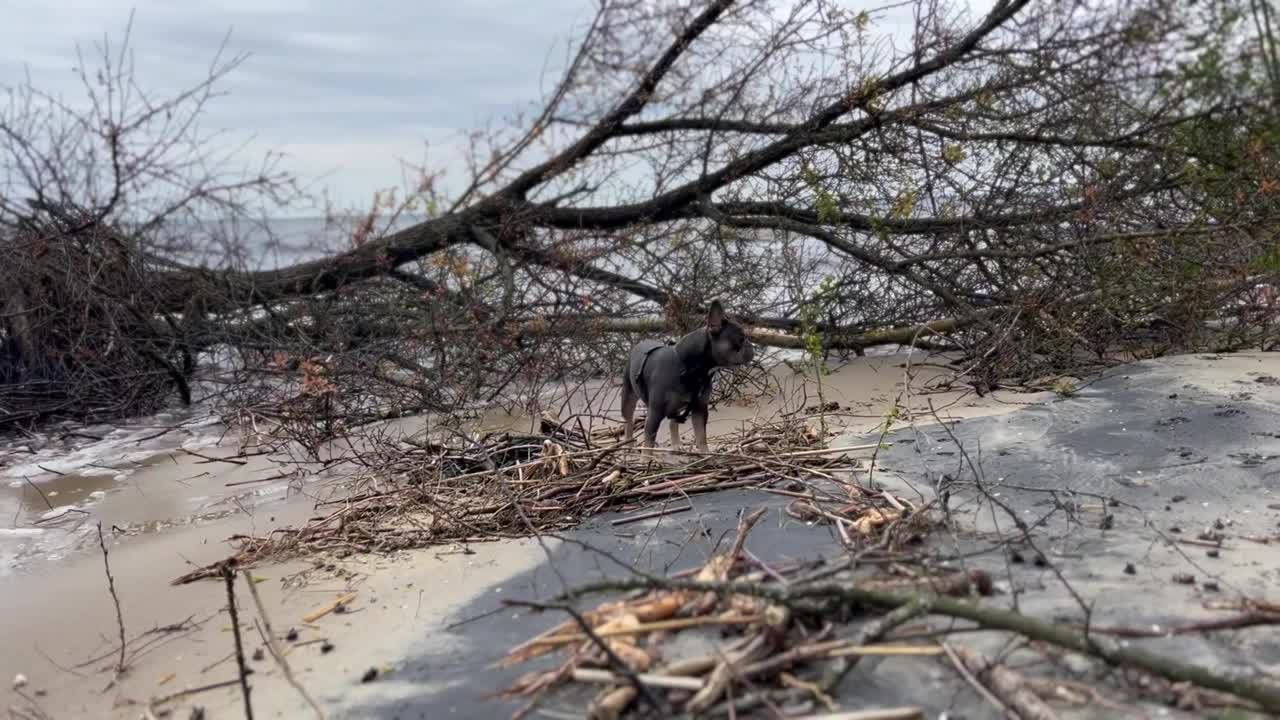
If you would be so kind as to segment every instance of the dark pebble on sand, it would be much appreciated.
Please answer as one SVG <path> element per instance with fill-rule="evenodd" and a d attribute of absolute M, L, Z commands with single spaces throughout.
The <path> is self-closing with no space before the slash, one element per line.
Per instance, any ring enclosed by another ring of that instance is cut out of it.
<path fill-rule="evenodd" d="M 326 654 L 330 652 L 334 649 L 334 645 L 326 640 L 321 644 L 320 648 L 321 654 Z"/>
<path fill-rule="evenodd" d="M 377 669 L 372 667 L 365 671 L 361 678 L 361 683 L 369 683 L 376 679 L 379 673 Z"/>
<path fill-rule="evenodd" d="M 1124 569 L 1124 573 L 1130 575 L 1136 575 L 1136 566 L 1132 563 L 1126 563 Z"/>
<path fill-rule="evenodd" d="M 1220 551 L 1217 549 L 1211 549 L 1206 552 L 1207 557 L 1216 558 L 1220 557 Z"/>
<path fill-rule="evenodd" d="M 1214 592 L 1220 591 L 1220 587 L 1216 581 L 1207 581 L 1202 584 L 1202 588 L 1207 591 Z"/>
<path fill-rule="evenodd" d="M 1173 575 L 1173 582 L 1178 583 L 1176 584 L 1190 585 L 1195 583 L 1195 579 L 1193 575 L 1185 573 L 1178 573 Z"/>
<path fill-rule="evenodd" d="M 286 640 L 290 642 L 296 642 L 299 636 L 298 632 L 295 628 L 290 628 L 287 632 L 286 636 Z"/>
<path fill-rule="evenodd" d="M 251 658 L 255 661 L 261 661 L 265 659 L 265 652 L 263 648 L 259 647 L 253 653 Z"/>

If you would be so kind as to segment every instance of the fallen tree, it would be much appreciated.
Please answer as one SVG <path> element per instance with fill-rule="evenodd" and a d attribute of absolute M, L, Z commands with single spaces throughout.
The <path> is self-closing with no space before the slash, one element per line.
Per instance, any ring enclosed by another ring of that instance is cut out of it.
<path fill-rule="evenodd" d="M 103 104 L 88 81 L 89 111 L 68 107 L 29 88 L 15 94 L 0 126 L 8 179 L 0 206 L 0 244 L 33 242 L 24 227 L 50 227 L 35 242 L 81 243 L 108 227 L 124 229 L 132 278 L 126 295 L 95 279 L 83 285 L 49 339 L 97 324 L 85 310 L 123 302 L 139 323 L 111 336 L 129 347 L 130 368 L 91 374 L 114 393 L 132 393 L 135 373 L 164 381 L 183 398 L 218 395 L 241 411 L 294 400 L 302 387 L 323 388 L 328 416 L 380 416 L 413 410 L 446 413 L 485 402 L 528 403 L 549 378 L 609 374 L 622 346 L 637 333 L 687 331 L 711 297 L 720 297 L 757 329 L 757 342 L 784 348 L 860 351 L 878 343 L 947 342 L 972 358 L 970 380 L 985 387 L 1107 360 L 1117 354 L 1270 344 L 1275 276 L 1276 135 L 1266 88 L 1276 53 L 1268 33 L 1251 29 L 1248 3 L 1195 7 L 1151 1 L 1079 12 L 1076 3 L 1056 0 L 1001 0 L 982 18 L 935 0 L 912 3 L 914 33 L 906 50 L 887 51 L 875 31 L 903 8 L 848 13 L 819 0 L 798 0 L 781 16 L 764 1 L 709 0 L 692 4 L 606 2 L 586 28 L 538 115 L 476 141 L 465 186 L 447 193 L 437 174 L 424 169 L 411 186 L 331 225 L 342 244 L 318 258 L 263 270 L 250 269 L 251 239 L 236 223 L 208 226 L 210 209 L 241 220 L 291 196 L 292 180 L 269 165 L 244 177 L 163 171 L 203 166 L 134 146 L 172 110 L 197 118 L 215 83 L 242 60 L 220 64 L 195 92 L 130 108 Z M 35 361 L 60 347 L 21 331 L 32 302 L 6 284 L 5 336 L 14 370 L 0 393 L 0 427 L 43 418 L 147 411 L 151 403 L 75 402 L 75 387 L 58 387 L 58 403 L 32 400 L 31 382 L 77 385 Z M 193 382 L 198 359 L 217 354 L 225 371 L 212 386 Z M 103 49 L 104 78 L 123 86 L 133 75 Z M 83 223 L 54 226 L 49 208 L 71 206 Z M 84 150 L 65 159 L 68 132 Z M 28 260 L 10 271 L 29 275 Z"/>

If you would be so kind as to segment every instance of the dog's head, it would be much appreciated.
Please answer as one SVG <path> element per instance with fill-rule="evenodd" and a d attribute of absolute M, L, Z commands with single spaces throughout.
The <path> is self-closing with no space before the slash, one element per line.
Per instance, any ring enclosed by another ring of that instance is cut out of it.
<path fill-rule="evenodd" d="M 754 353 L 753 345 L 741 325 L 728 318 L 719 300 L 714 300 L 707 314 L 706 326 L 710 347 L 710 353 L 715 365 L 727 367 L 746 365 L 752 361 Z"/>

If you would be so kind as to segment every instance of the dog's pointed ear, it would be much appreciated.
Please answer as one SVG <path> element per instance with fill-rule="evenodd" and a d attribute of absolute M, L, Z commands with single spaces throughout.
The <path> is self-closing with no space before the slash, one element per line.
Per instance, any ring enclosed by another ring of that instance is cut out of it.
<path fill-rule="evenodd" d="M 709 331 L 714 335 L 719 333 L 722 329 L 725 322 L 725 315 L 723 307 L 719 300 L 714 300 L 711 304 L 707 316 L 706 325 Z"/>

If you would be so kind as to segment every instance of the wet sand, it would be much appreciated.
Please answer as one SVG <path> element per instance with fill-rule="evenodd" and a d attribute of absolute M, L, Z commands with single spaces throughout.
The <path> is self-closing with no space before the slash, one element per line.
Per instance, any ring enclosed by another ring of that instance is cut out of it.
<path fill-rule="evenodd" d="M 192 568 L 225 558 L 231 550 L 223 540 L 234 533 L 260 533 L 305 521 L 329 479 L 226 486 L 270 476 L 280 468 L 267 457 L 251 458 L 242 466 L 160 449 L 145 457 L 124 458 L 130 472 L 119 480 L 105 470 L 89 478 L 48 474 L 31 482 L 42 488 L 56 488 L 53 505 L 78 503 L 76 542 L 37 552 L 0 581 L 0 607 L 7 625 L 0 677 L 26 676 L 25 698 L 5 689 L 5 705 L 37 704 L 52 717 L 139 717 L 147 699 L 236 677 L 223 586 L 212 580 L 174 588 L 168 582 Z M 446 633 L 445 626 L 477 609 L 494 610 L 487 597 L 532 590 L 547 573 L 546 554 L 557 547 L 524 540 L 441 547 L 386 556 L 328 558 L 324 568 L 303 561 L 253 569 L 275 630 L 298 629 L 300 644 L 288 657 L 301 682 L 337 717 L 375 717 L 360 708 L 386 707 L 399 696 L 410 706 L 430 690 L 442 692 L 459 678 L 429 668 L 449 668 L 451 648 L 464 646 L 465 629 Z M 948 418 L 992 416 L 1046 401 L 1053 394 L 1030 395 L 1000 392 L 983 398 L 957 391 L 921 396 L 919 390 L 948 371 L 940 365 L 921 365 L 922 353 L 856 358 L 824 377 L 825 399 L 840 405 L 829 420 L 844 433 L 860 435 L 874 431 L 897 401 L 904 423 L 931 424 L 929 402 Z M 818 404 L 813 390 L 804 403 L 802 378 L 783 365 L 773 373 L 779 391 L 714 410 L 708 434 L 714 439 L 787 409 Z M 130 659 L 130 672 L 112 684 L 110 652 L 118 632 L 94 529 L 99 519 L 107 530 L 109 555 L 128 637 L 190 620 L 180 631 L 151 632 L 146 652 Z M 269 659 L 253 661 L 253 703 L 258 717 L 302 717 L 308 710 Z M 239 690 L 234 688 L 199 693 L 186 704 L 203 706 L 215 717 L 238 716 Z M 617 393 L 612 389 L 591 402 L 572 397 L 563 413 L 589 412 L 617 417 Z M 304 614 L 351 590 L 357 593 L 350 611 L 303 624 Z M 27 487 L 12 530 L 28 530 L 48 506 L 33 506 L 34 494 Z M 528 417 L 494 413 L 485 418 L 485 426 L 528 428 Z M 243 621 L 255 616 L 243 585 L 237 588 Z M 248 654 L 263 645 L 249 624 L 244 626 Z M 450 717 L 488 717 L 469 714 L 465 703 L 453 703 Z M 368 684 L 359 681 L 371 669 L 390 674 Z M 233 455 L 234 446 L 199 453 Z M 413 419 L 397 423 L 412 432 Z M 421 660 L 424 643 L 433 660 Z M 322 653 L 322 639 L 334 649 Z"/>

